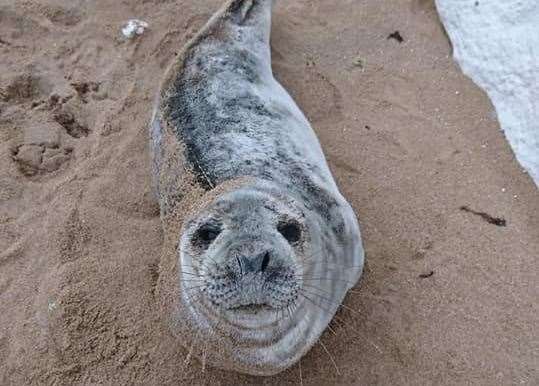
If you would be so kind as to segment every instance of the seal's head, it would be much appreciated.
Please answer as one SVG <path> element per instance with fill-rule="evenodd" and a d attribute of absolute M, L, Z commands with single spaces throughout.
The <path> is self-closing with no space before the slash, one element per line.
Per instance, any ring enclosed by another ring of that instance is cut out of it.
<path fill-rule="evenodd" d="M 348 288 L 356 281 L 362 267 L 354 265 L 360 251 L 353 251 L 355 239 L 348 234 L 357 232 L 356 223 L 347 224 L 341 212 L 350 207 L 337 204 L 324 206 L 283 194 L 281 190 L 259 184 L 245 186 L 216 194 L 208 203 L 191 214 L 184 223 L 178 246 L 178 270 L 180 291 L 178 295 L 177 330 L 187 345 L 204 351 L 198 355 L 221 367 L 257 375 L 272 375 L 292 365 L 315 343 L 333 316 Z M 339 241 L 339 232 L 347 242 Z M 328 211 L 321 214 L 317 209 L 323 208 Z"/>
<path fill-rule="evenodd" d="M 206 312 L 217 313 L 227 321 L 238 325 L 272 323 L 285 311 L 291 312 L 297 303 L 302 282 L 302 257 L 309 241 L 309 228 L 300 206 L 291 199 L 285 200 L 253 189 L 241 189 L 218 197 L 211 205 L 199 212 L 185 224 L 180 245 L 180 256 L 183 274 L 191 277 L 184 279 L 196 284 L 192 286 L 183 286 L 194 296 L 198 296 L 198 305 L 207 308 Z"/>

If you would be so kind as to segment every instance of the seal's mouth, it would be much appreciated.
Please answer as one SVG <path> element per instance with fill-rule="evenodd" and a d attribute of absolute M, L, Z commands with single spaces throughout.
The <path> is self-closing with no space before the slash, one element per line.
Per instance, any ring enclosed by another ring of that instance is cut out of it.
<path fill-rule="evenodd" d="M 291 268 L 281 268 L 277 270 L 270 270 L 263 272 L 233 273 L 214 275 L 210 274 L 206 277 L 204 291 L 205 296 L 215 308 L 241 314 L 255 314 L 270 311 L 274 312 L 285 309 L 296 301 L 300 288 L 300 284 Z"/>
<path fill-rule="evenodd" d="M 250 304 L 240 305 L 228 308 L 230 309 L 228 310 L 240 312 L 244 313 L 255 314 L 262 311 L 268 311 L 275 310 L 275 308 L 270 306 L 270 305 L 264 303 L 260 304 L 252 303 Z"/>

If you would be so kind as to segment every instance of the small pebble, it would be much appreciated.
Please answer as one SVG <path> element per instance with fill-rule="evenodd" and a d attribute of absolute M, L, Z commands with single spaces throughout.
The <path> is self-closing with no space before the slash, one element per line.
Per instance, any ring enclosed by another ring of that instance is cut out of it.
<path fill-rule="evenodd" d="M 141 35 L 144 33 L 145 29 L 149 27 L 148 23 L 144 21 L 136 19 L 130 19 L 122 28 L 122 33 L 126 38 L 130 39 L 137 35 Z"/>

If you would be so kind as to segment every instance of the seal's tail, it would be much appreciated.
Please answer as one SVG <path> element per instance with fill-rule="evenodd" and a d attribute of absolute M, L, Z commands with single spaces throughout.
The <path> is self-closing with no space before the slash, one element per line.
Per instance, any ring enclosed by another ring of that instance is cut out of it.
<path fill-rule="evenodd" d="M 224 18 L 233 23 L 238 25 L 251 27 L 260 34 L 261 37 L 269 42 L 271 23 L 271 15 L 273 0 L 229 0 L 224 7 L 223 14 Z"/>

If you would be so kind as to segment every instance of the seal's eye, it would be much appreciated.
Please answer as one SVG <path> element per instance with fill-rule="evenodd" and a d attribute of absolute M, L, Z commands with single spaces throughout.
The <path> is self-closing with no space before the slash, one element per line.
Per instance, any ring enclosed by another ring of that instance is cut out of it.
<path fill-rule="evenodd" d="M 208 223 L 203 225 L 194 233 L 193 240 L 194 243 L 200 245 L 208 246 L 218 237 L 222 230 L 220 224 L 212 224 Z"/>
<path fill-rule="evenodd" d="M 287 222 L 282 222 L 278 224 L 277 229 L 289 243 L 294 243 L 300 240 L 301 234 L 301 230 L 300 226 L 297 222 L 293 221 L 285 221 Z"/>

